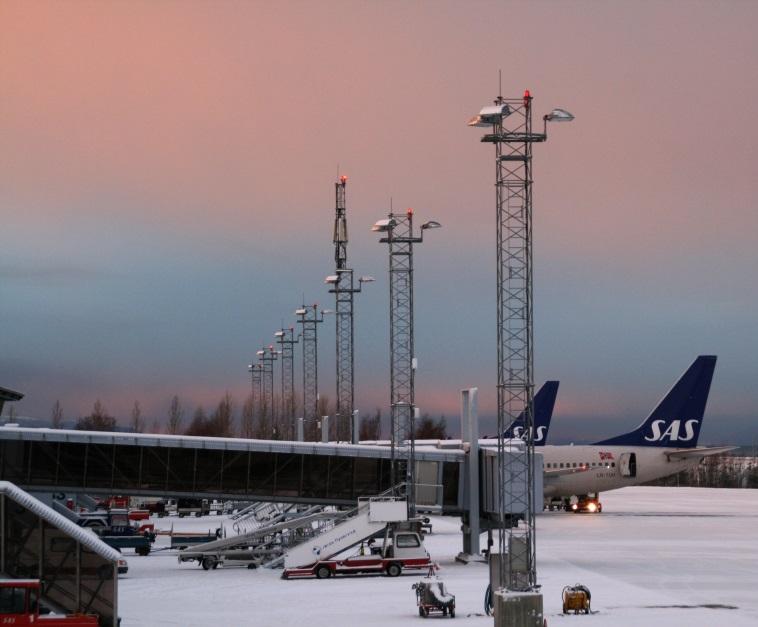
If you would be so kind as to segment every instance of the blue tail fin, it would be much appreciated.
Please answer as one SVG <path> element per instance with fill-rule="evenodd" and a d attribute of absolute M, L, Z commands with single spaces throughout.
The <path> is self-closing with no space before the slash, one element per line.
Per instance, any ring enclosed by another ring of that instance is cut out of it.
<path fill-rule="evenodd" d="M 600 445 L 621 445 L 678 448 L 689 448 L 697 445 L 707 400 L 716 362 L 716 356 L 699 356 L 642 424 L 631 432 L 596 443 Z"/>
<path fill-rule="evenodd" d="M 534 442 L 535 446 L 543 446 L 546 442 L 559 385 L 559 381 L 546 381 L 534 397 L 533 401 L 534 407 L 534 425 L 535 429 L 534 438 Z M 524 436 L 525 418 L 523 411 L 518 417 L 504 432 L 504 438 L 520 438 Z"/>

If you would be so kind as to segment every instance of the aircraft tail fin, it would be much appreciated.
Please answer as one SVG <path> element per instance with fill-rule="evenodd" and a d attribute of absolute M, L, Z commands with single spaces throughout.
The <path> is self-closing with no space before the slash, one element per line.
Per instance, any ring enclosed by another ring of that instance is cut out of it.
<path fill-rule="evenodd" d="M 534 442 L 535 446 L 543 446 L 546 442 L 552 416 L 559 385 L 559 381 L 546 381 L 535 395 L 533 400 L 534 412 L 533 416 L 535 429 L 534 438 Z M 504 431 L 504 438 L 520 438 L 524 436 L 525 418 L 523 411 L 514 422 Z"/>
<path fill-rule="evenodd" d="M 596 443 L 600 445 L 620 445 L 677 448 L 692 448 L 697 444 L 717 358 L 716 356 L 699 356 L 676 383 L 642 424 L 633 431 Z"/>

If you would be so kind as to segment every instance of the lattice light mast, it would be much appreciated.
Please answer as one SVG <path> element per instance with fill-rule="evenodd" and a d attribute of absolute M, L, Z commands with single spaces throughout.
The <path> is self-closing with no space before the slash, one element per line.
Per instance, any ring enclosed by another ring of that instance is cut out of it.
<path fill-rule="evenodd" d="M 413 245 L 422 243 L 424 230 L 441 227 L 439 222 L 429 221 L 421 225 L 418 235 L 414 235 L 412 208 L 404 214 L 390 213 L 388 218 L 375 223 L 372 230 L 383 234 L 379 242 L 388 244 L 389 250 L 390 297 L 390 354 L 391 376 L 391 476 L 392 486 L 404 481 L 410 516 L 415 516 L 416 501 L 415 460 L 415 395 L 414 382 L 415 374 L 413 292 Z"/>
<path fill-rule="evenodd" d="M 318 414 L 318 325 L 324 322 L 324 314 L 333 313 L 329 310 L 318 310 L 318 304 L 304 306 L 295 311 L 298 321 L 302 326 L 303 392 L 303 415 L 304 421 L 309 426 L 309 432 L 320 418 Z"/>
<path fill-rule="evenodd" d="M 295 414 L 294 369 L 294 346 L 299 342 L 299 338 L 295 336 L 293 327 L 281 329 L 274 334 L 277 342 L 280 346 L 281 362 L 281 403 L 282 421 L 284 428 L 283 438 L 295 440 Z"/>
<path fill-rule="evenodd" d="M 535 472 L 532 405 L 534 384 L 533 365 L 532 145 L 546 140 L 547 121 L 570 121 L 574 116 L 559 108 L 543 118 L 544 126 L 542 134 L 532 130 L 532 97 L 527 89 L 522 98 L 505 99 L 500 95 L 491 106 L 486 106 L 469 122 L 470 126 L 492 128 L 480 141 L 495 144 L 496 171 L 497 345 L 498 459 L 498 472 L 501 494 L 499 501 L 499 524 L 500 580 L 509 589 L 516 591 L 533 590 L 537 587 L 533 490 Z M 525 417 L 525 444 L 503 439 L 504 430 L 523 412 Z M 513 526 L 513 517 L 523 518 L 523 524 L 518 527 Z"/>
<path fill-rule="evenodd" d="M 358 288 L 354 286 L 353 270 L 347 267 L 347 252 L 348 234 L 346 218 L 346 190 L 347 176 L 342 175 L 335 184 L 335 216 L 333 240 L 335 251 L 335 274 L 326 277 L 325 283 L 332 285 L 329 291 L 335 295 L 336 354 L 336 436 L 338 441 L 352 441 L 353 437 L 354 383 L 354 295 L 361 292 L 363 283 L 373 281 L 372 277 L 359 277 Z"/>
<path fill-rule="evenodd" d="M 263 403 L 270 418 L 270 434 L 275 437 L 277 436 L 276 422 L 275 418 L 276 414 L 274 404 L 274 367 L 273 362 L 277 360 L 278 356 L 278 351 L 274 350 L 273 344 L 256 352 L 263 367 L 262 378 L 262 389 Z"/>
<path fill-rule="evenodd" d="M 253 413 L 253 419 L 257 420 L 260 414 L 262 391 L 262 379 L 263 365 L 260 363 L 253 363 L 248 365 L 248 371 L 251 375 L 251 398 Z"/>

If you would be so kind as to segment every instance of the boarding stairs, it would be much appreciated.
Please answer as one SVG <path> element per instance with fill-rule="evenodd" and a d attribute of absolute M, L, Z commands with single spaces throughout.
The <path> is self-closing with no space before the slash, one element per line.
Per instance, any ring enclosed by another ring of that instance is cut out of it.
<path fill-rule="evenodd" d="M 234 522 L 232 526 L 234 530 L 237 534 L 243 534 L 254 531 L 265 526 L 284 520 L 287 516 L 296 506 L 292 504 L 269 503 L 263 502 L 257 503 L 242 515 L 233 516 Z"/>
<path fill-rule="evenodd" d="M 81 516 L 67 507 L 63 502 L 54 499 L 52 502 L 52 509 L 66 518 L 75 524 L 79 525 L 81 520 Z"/>
<path fill-rule="evenodd" d="M 251 529 L 237 535 L 230 536 L 184 549 L 179 554 L 179 561 L 188 561 L 194 559 L 200 559 L 205 556 L 220 556 L 233 551 L 246 551 L 256 558 L 257 563 L 267 566 L 275 566 L 281 563 L 279 559 L 287 548 L 310 538 L 339 513 L 332 511 L 324 511 L 324 506 L 313 506 L 301 512 L 282 512 L 266 523 L 258 523 Z"/>
<path fill-rule="evenodd" d="M 357 508 L 343 515 L 341 520 L 308 539 L 288 548 L 284 556 L 284 568 L 306 567 L 316 561 L 329 559 L 374 536 L 384 530 L 388 523 L 407 521 L 407 501 L 405 497 L 383 496 L 359 498 Z"/>

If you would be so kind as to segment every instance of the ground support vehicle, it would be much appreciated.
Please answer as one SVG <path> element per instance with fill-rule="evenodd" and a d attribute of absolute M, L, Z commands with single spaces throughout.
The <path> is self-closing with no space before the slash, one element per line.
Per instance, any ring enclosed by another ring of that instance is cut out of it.
<path fill-rule="evenodd" d="M 434 573 L 434 569 L 430 568 L 427 576 L 412 586 L 416 593 L 417 604 L 420 617 L 427 617 L 432 613 L 440 612 L 442 616 L 455 617 L 455 596 L 449 593 L 445 586 L 444 582 L 437 578 Z"/>
<path fill-rule="evenodd" d="M 145 509 L 133 509 L 128 511 L 128 519 L 131 521 L 149 520 L 150 516 L 150 512 Z"/>
<path fill-rule="evenodd" d="M 125 548 L 134 548 L 137 554 L 144 556 L 149 554 L 156 537 L 153 524 L 144 524 L 140 526 L 130 524 L 127 510 L 111 510 L 108 514 L 108 526 L 102 526 L 94 527 L 93 530 L 100 539 L 110 546 L 118 550 Z"/>
<path fill-rule="evenodd" d="M 120 558 L 122 559 L 118 559 L 117 568 L 118 575 L 119 574 L 126 574 L 128 571 L 128 564 L 127 560 Z"/>
<path fill-rule="evenodd" d="M 595 494 L 591 494 L 589 495 L 582 495 L 578 497 L 576 501 L 568 501 L 565 507 L 566 511 L 571 511 L 575 513 L 602 513 L 602 504 L 599 499 L 599 495 Z"/>
<path fill-rule="evenodd" d="M 222 533 L 221 528 L 217 528 L 215 532 L 208 531 L 207 533 L 176 533 L 172 530 L 170 534 L 170 548 L 175 549 L 186 549 L 187 547 L 205 544 L 221 538 Z"/>
<path fill-rule="evenodd" d="M 42 624 L 53 626 L 70 627 L 97 627 L 99 623 L 98 617 L 93 614 L 71 614 L 67 615 L 43 614 L 41 618 L 40 603 L 41 582 L 37 579 L 17 580 L 0 580 L 0 625 L 31 626 Z"/>
<path fill-rule="evenodd" d="M 314 576 L 321 579 L 340 574 L 379 573 L 394 577 L 400 575 L 403 570 L 417 569 L 428 569 L 433 564 L 423 545 L 422 535 L 416 522 L 407 521 L 407 499 L 395 497 L 372 497 L 367 499 L 359 499 L 358 506 L 349 517 L 325 532 L 288 550 L 285 556 L 285 569 L 282 575 L 284 579 Z M 357 554 L 342 560 L 336 556 L 358 545 L 362 546 Z M 373 537 L 383 535 L 383 541 L 379 547 L 373 545 Z M 364 542 L 369 544 L 369 554 L 365 552 Z"/>
<path fill-rule="evenodd" d="M 315 506 L 297 515 L 284 513 L 267 523 L 261 523 L 256 527 L 239 534 L 217 539 L 201 544 L 191 546 L 181 551 L 178 556 L 178 562 L 196 561 L 206 570 L 214 569 L 221 565 L 227 566 L 238 565 L 246 565 L 249 569 L 261 566 L 275 567 L 283 558 L 284 551 L 296 543 L 309 540 L 313 537 L 314 526 L 318 528 L 324 521 L 330 521 L 336 514 L 324 512 L 320 506 Z"/>
<path fill-rule="evenodd" d="M 145 533 L 144 534 L 126 535 L 99 535 L 100 540 L 119 551 L 126 548 L 133 548 L 136 554 L 142 556 L 146 556 L 151 552 L 152 544 L 155 540 L 155 534 Z"/>
<path fill-rule="evenodd" d="M 399 576 L 405 570 L 427 570 L 432 564 L 430 557 L 423 545 L 421 534 L 416 532 L 391 530 L 381 547 L 376 551 L 373 547 L 369 554 L 357 554 L 344 559 L 334 559 L 320 560 L 308 566 L 297 568 L 286 568 L 282 575 L 283 579 L 314 576 L 319 579 L 323 579 L 338 575 L 359 574 L 384 574 L 391 577 Z"/>
<path fill-rule="evenodd" d="M 181 498 L 176 500 L 176 512 L 179 517 L 183 517 L 189 515 L 193 515 L 198 517 L 210 514 L 210 507 L 208 499 L 191 499 Z"/>

